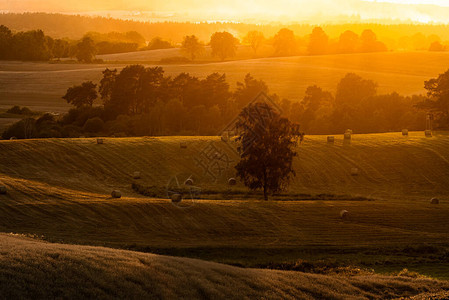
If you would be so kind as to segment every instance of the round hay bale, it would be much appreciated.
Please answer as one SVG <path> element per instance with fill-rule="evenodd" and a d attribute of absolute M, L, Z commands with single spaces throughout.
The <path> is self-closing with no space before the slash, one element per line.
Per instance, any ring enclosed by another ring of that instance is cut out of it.
<path fill-rule="evenodd" d="M 141 172 L 137 171 L 133 173 L 133 179 L 140 179 L 141 177 Z"/>
<path fill-rule="evenodd" d="M 408 129 L 403 129 L 402 132 L 403 137 L 404 136 L 408 136 L 409 132 L 408 133 Z"/>
<path fill-rule="evenodd" d="M 344 134 L 344 139 L 347 140 L 351 140 L 351 133 L 347 132 Z"/>
<path fill-rule="evenodd" d="M 351 176 L 358 176 L 359 174 L 359 169 L 357 168 L 351 168 Z"/>
<path fill-rule="evenodd" d="M 431 200 L 431 204 L 438 205 L 439 203 L 439 199 L 437 198 L 432 198 Z"/>
<path fill-rule="evenodd" d="M 187 149 L 187 143 L 185 142 L 181 142 L 180 144 L 180 148 L 183 149 Z"/>
<path fill-rule="evenodd" d="M 192 186 L 194 183 L 193 179 L 192 178 L 188 178 L 184 183 L 186 185 Z"/>
<path fill-rule="evenodd" d="M 327 142 L 330 143 L 334 143 L 335 139 L 335 137 L 333 136 L 328 136 L 327 138 Z"/>
<path fill-rule="evenodd" d="M 221 141 L 225 142 L 226 144 L 229 140 L 228 132 L 224 132 L 221 136 Z"/>
<path fill-rule="evenodd" d="M 121 192 L 118 190 L 113 190 L 111 194 L 112 198 L 121 198 Z"/>
<path fill-rule="evenodd" d="M 235 186 L 237 183 L 236 179 L 235 178 L 231 178 L 228 180 L 228 184 L 231 186 Z"/>
<path fill-rule="evenodd" d="M 342 210 L 340 213 L 340 218 L 343 219 L 344 219 L 348 218 L 349 214 L 350 213 L 346 210 Z"/>
<path fill-rule="evenodd" d="M 0 195 L 4 195 L 7 194 L 7 190 L 6 186 L 0 186 Z"/>
<path fill-rule="evenodd" d="M 432 131 L 430 130 L 425 130 L 425 136 L 428 137 L 432 137 Z"/>
<path fill-rule="evenodd" d="M 182 199 L 182 194 L 178 193 L 173 193 L 175 194 L 172 194 L 170 198 L 172 199 L 170 200 L 174 203 L 178 203 L 181 202 L 183 198 Z"/>
<path fill-rule="evenodd" d="M 17 138 L 13 136 L 14 137 L 10 137 L 10 140 L 16 140 Z"/>
<path fill-rule="evenodd" d="M 97 138 L 97 144 L 103 144 L 104 142 L 105 141 L 101 138 Z"/>

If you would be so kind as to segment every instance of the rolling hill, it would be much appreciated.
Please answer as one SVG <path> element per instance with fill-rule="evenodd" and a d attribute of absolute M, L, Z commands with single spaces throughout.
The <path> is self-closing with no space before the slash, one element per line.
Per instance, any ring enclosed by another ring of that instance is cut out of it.
<path fill-rule="evenodd" d="M 246 74 L 250 73 L 256 78 L 265 80 L 271 91 L 293 100 L 303 99 L 305 89 L 309 86 L 315 84 L 331 91 L 335 91 L 338 82 L 346 73 L 353 72 L 379 83 L 379 93 L 387 93 L 395 91 L 407 95 L 424 93 L 424 81 L 437 76 L 447 70 L 449 66 L 449 53 L 421 52 L 406 53 L 398 52 L 292 57 L 249 59 L 221 62 L 210 62 L 198 64 L 163 65 L 167 74 L 174 76 L 182 72 L 187 72 L 202 78 L 213 72 L 226 73 L 228 81 L 234 89 L 236 81 L 242 81 Z M 100 81 L 104 68 L 123 68 L 126 64 L 137 63 L 147 63 L 155 58 L 159 59 L 165 55 L 172 56 L 178 49 L 170 49 L 121 54 L 103 57 L 122 63 L 108 62 L 98 65 L 64 64 L 0 62 L 0 108 L 6 108 L 15 105 L 28 106 L 35 110 L 62 112 L 66 111 L 70 108 L 61 98 L 69 87 L 87 80 Z M 157 65 L 152 62 L 152 66 Z"/>
<path fill-rule="evenodd" d="M 13 235 L 0 234 L 0 296 L 7 298 L 30 298 L 37 299 L 60 298 L 134 298 L 157 299 L 166 298 L 201 299 L 231 299 L 254 298 L 287 299 L 389 299 L 405 296 L 412 296 L 426 292 L 438 292 L 449 289 L 449 283 L 423 278 L 392 277 L 375 275 L 341 276 L 327 276 L 293 272 L 255 269 L 245 269 L 193 259 L 178 258 L 98 247 L 52 244 Z"/>
<path fill-rule="evenodd" d="M 133 245 L 164 248 L 177 247 L 247 247 L 265 248 L 282 247 L 323 247 L 327 248 L 392 247 L 431 243 L 445 246 L 448 239 L 449 225 L 446 221 L 449 210 L 448 196 L 449 176 L 449 136 L 440 134 L 432 138 L 425 138 L 423 133 L 416 132 L 405 138 L 398 133 L 369 135 L 354 135 L 352 144 L 346 144 L 338 136 L 335 145 L 327 145 L 324 136 L 308 136 L 299 149 L 299 156 L 294 165 L 297 175 L 289 189 L 290 193 L 304 194 L 304 201 L 270 201 L 244 200 L 238 196 L 231 200 L 197 200 L 189 209 L 181 209 L 165 199 L 150 199 L 138 194 L 131 188 L 133 171 L 141 171 L 142 179 L 136 180 L 144 185 L 158 187 L 164 191 L 170 179 L 181 174 L 180 181 L 192 174 L 196 186 L 204 190 L 215 190 L 225 198 L 228 191 L 245 190 L 239 183 L 236 187 L 229 187 L 226 180 L 234 174 L 231 164 L 215 182 L 198 167 L 195 159 L 210 142 L 223 143 L 217 138 L 193 137 L 127 138 L 106 138 L 103 145 L 96 144 L 94 139 L 64 139 L 0 141 L 0 182 L 10 189 L 7 195 L 0 195 L 0 230 L 4 232 L 32 233 L 45 236 L 47 240 L 124 247 Z M 121 189 L 123 199 L 110 199 L 112 189 Z M 350 211 L 350 218 L 343 222 L 338 215 L 343 208 Z M 440 206 L 429 205 L 430 197 L 440 197 Z M 360 176 L 350 176 L 353 167 L 359 168 Z M 376 201 L 355 201 L 353 197 L 366 197 Z M 187 142 L 188 149 L 180 149 L 180 142 Z M 326 194 L 323 199 L 312 195 Z M 348 195 L 334 199 L 332 195 Z"/>

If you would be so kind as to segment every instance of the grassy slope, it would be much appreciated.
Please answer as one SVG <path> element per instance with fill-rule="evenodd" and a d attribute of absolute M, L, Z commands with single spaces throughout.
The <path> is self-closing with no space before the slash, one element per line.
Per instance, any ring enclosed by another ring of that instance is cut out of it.
<path fill-rule="evenodd" d="M 228 80 L 233 88 L 237 81 L 242 81 L 246 73 L 250 72 L 255 77 L 265 80 L 272 91 L 284 97 L 294 100 L 302 99 L 305 90 L 308 86 L 316 84 L 326 89 L 334 91 L 339 80 L 348 72 L 354 72 L 366 78 L 374 80 L 379 83 L 379 92 L 383 93 L 396 91 L 402 94 L 424 93 L 423 82 L 447 70 L 449 63 L 449 53 L 416 52 L 416 53 L 387 52 L 382 53 L 274 58 L 252 59 L 224 62 L 215 62 L 200 64 L 164 65 L 167 75 L 175 75 L 181 72 L 188 72 L 196 76 L 203 77 L 213 72 L 223 72 L 227 74 Z M 123 64 L 107 63 L 100 65 L 57 64 L 1 62 L 0 69 L 0 108 L 15 105 L 29 106 L 38 111 L 66 111 L 69 106 L 60 98 L 69 87 L 87 80 L 92 80 L 98 82 L 101 78 L 101 72 L 107 67 L 123 67 Z M 155 52 L 131 53 L 116 55 L 114 59 L 123 61 L 134 60 L 138 57 L 146 61 L 152 57 L 160 57 L 164 51 L 155 50 Z M 170 53 L 178 49 L 168 49 L 166 53 Z"/>
<path fill-rule="evenodd" d="M 390 277 L 374 275 L 348 277 L 316 275 L 294 272 L 252 269 L 245 269 L 192 259 L 177 258 L 95 247 L 52 244 L 10 235 L 0 234 L 0 296 L 7 298 L 109 298 L 113 297 L 124 298 L 213 298 L 240 299 L 244 298 L 297 299 L 386 299 L 404 296 L 411 296 L 424 292 L 434 292 L 449 288 L 449 283 L 426 279 L 414 279 L 402 277 Z"/>
<path fill-rule="evenodd" d="M 309 136 L 300 148 L 300 158 L 294 163 L 298 176 L 292 184 L 291 191 L 306 193 L 341 193 L 375 197 L 377 201 L 304 201 L 298 202 L 214 201 L 200 200 L 190 209 L 180 209 L 164 199 L 147 199 L 135 194 L 130 187 L 132 181 L 131 174 L 138 169 L 143 174 L 142 183 L 165 186 L 171 177 L 179 173 L 194 174 L 195 184 L 200 187 L 227 190 L 227 178 L 232 175 L 232 168 L 216 182 L 205 176 L 195 164 L 194 157 L 213 138 L 189 138 L 179 137 L 106 139 L 104 145 L 96 145 L 93 139 L 64 139 L 13 141 L 0 141 L 0 181 L 9 187 L 9 194 L 0 198 L 0 231 L 43 234 L 47 239 L 102 245 L 124 246 L 134 244 L 152 247 L 249 247 L 267 248 L 284 247 L 389 247 L 428 243 L 446 244 L 449 236 L 448 169 L 449 136 L 443 135 L 432 138 L 424 138 L 422 133 L 411 133 L 410 138 L 404 138 L 398 133 L 376 135 L 355 135 L 352 145 L 344 145 L 339 138 L 334 146 L 326 145 L 324 136 Z M 124 198 L 118 200 L 110 199 L 109 194 L 114 187 L 122 190 Z M 339 220 L 339 211 L 343 209 L 349 210 L 351 215 L 348 221 Z M 429 198 L 439 196 L 442 202 L 439 206 L 429 205 Z M 350 176 L 350 168 L 358 166 L 362 173 L 357 177 Z M 188 149 L 180 149 L 179 141 L 187 141 Z"/>

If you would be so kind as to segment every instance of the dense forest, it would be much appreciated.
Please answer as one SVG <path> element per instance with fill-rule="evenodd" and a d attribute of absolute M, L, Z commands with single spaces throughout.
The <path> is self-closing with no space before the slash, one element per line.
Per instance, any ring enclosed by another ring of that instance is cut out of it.
<path fill-rule="evenodd" d="M 37 118 L 26 118 L 14 124 L 3 133 L 3 138 L 27 138 L 100 136 L 216 135 L 237 116 L 241 110 L 261 92 L 268 94 L 286 117 L 301 125 L 301 129 L 307 134 L 334 134 L 342 133 L 347 129 L 352 129 L 356 133 L 365 133 L 399 131 L 405 128 L 412 130 L 424 130 L 427 111 L 439 112 L 436 126 L 448 128 L 449 114 L 444 96 L 446 92 L 445 83 L 449 77 L 449 72 L 425 83 L 430 97 L 421 96 L 404 97 L 396 93 L 381 95 L 377 94 L 377 84 L 352 73 L 347 74 L 339 83 L 335 95 L 317 86 L 309 86 L 301 102 L 293 102 L 287 99 L 281 99 L 275 94 L 271 94 L 266 83 L 247 74 L 242 82 L 238 82 L 236 90 L 231 91 L 225 74 L 212 73 L 203 80 L 183 72 L 175 77 L 166 76 L 162 67 L 146 67 L 139 65 L 130 65 L 121 71 L 105 69 L 102 80 L 98 84 L 88 81 L 69 88 L 61 101 L 66 101 L 74 106 L 67 114 L 59 117 L 47 114 Z"/>

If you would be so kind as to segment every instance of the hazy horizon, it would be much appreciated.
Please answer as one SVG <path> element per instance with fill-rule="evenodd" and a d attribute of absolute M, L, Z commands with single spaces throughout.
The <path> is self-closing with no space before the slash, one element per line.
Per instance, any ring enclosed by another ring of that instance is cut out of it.
<path fill-rule="evenodd" d="M 225 3 L 216 0 L 170 1 L 157 0 L 149 2 L 141 0 L 131 0 L 126 2 L 121 0 L 109 1 L 103 0 L 94 2 L 85 0 L 75 1 L 70 0 L 64 2 L 53 0 L 38 1 L 34 0 L 0 0 L 0 11 L 4 13 L 13 12 L 38 12 L 78 14 L 109 17 L 142 21 L 185 21 L 196 22 L 218 21 L 241 22 L 268 23 L 272 22 L 289 23 L 295 22 L 328 23 L 361 22 L 372 20 L 381 20 L 385 23 L 395 23 L 399 21 L 427 23 L 448 23 L 449 3 L 441 0 L 382 0 L 378 1 L 370 0 L 318 0 L 311 3 L 301 0 L 257 1 L 253 0 L 244 2 L 232 0 Z"/>

